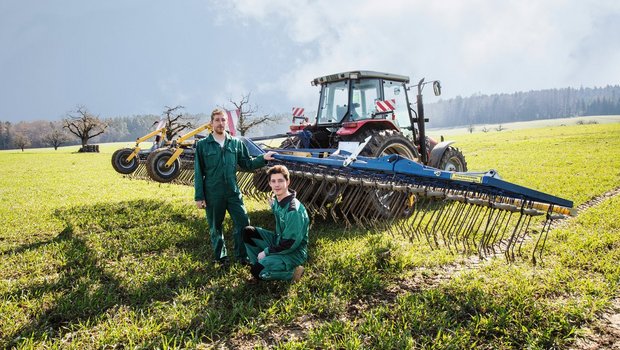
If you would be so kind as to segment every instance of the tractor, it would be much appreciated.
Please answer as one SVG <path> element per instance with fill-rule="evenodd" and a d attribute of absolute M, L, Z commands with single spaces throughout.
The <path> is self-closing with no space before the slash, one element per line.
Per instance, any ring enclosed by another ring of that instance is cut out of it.
<path fill-rule="evenodd" d="M 279 147 L 284 150 L 352 148 L 370 136 L 371 138 L 362 152 L 361 156 L 378 157 L 384 155 L 397 154 L 426 165 L 443 170 L 457 172 L 467 172 L 467 164 L 460 150 L 451 146 L 454 141 L 445 141 L 439 142 L 425 135 L 425 121 L 422 94 L 422 88 L 431 82 L 436 96 L 441 95 L 441 86 L 439 81 L 425 82 L 423 78 L 415 86 L 408 86 L 409 77 L 400 75 L 368 71 L 350 71 L 319 77 L 313 80 L 312 85 L 321 87 L 317 116 L 314 124 L 305 123 L 292 125 L 290 134 Z M 408 93 L 411 87 L 417 87 L 416 105 L 417 111 L 413 109 Z"/>

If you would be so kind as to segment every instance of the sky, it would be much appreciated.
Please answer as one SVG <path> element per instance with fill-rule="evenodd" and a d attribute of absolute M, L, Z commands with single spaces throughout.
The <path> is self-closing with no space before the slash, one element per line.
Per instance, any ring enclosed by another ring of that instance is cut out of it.
<path fill-rule="evenodd" d="M 247 94 L 262 114 L 290 113 L 292 107 L 302 107 L 309 111 L 317 110 L 319 90 L 309 82 L 316 77 L 350 70 L 372 70 L 410 76 L 412 83 L 422 78 L 442 81 L 442 99 L 479 94 L 509 93 L 553 88 L 606 86 L 620 83 L 620 1 L 616 0 L 397 0 L 383 1 L 361 0 L 179 0 L 175 1 L 153 0 L 0 0 L 0 121 L 59 120 L 80 104 L 103 118 L 144 114 L 161 114 L 165 106 L 183 105 L 189 114 L 208 113 L 217 106 L 232 107 L 229 102 Z M 425 103 L 438 101 L 429 90 L 425 95 Z"/>

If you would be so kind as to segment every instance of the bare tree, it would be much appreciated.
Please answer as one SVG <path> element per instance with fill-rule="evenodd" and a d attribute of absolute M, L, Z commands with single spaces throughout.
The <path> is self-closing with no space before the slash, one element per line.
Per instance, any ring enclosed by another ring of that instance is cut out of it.
<path fill-rule="evenodd" d="M 271 116 L 267 114 L 260 116 L 254 116 L 258 108 L 256 105 L 250 105 L 250 98 L 251 92 L 246 95 L 243 95 L 239 101 L 234 101 L 230 98 L 229 101 L 234 107 L 240 111 L 240 113 L 237 124 L 237 129 L 240 135 L 244 136 L 253 128 L 265 123 L 273 123 L 282 119 L 282 116 Z"/>
<path fill-rule="evenodd" d="M 473 132 L 475 129 L 473 124 L 470 124 L 468 127 L 468 131 L 471 133 L 473 133 Z"/>
<path fill-rule="evenodd" d="M 498 132 L 506 129 L 501 125 L 503 124 L 499 124 L 497 128 L 496 126 L 496 129 Z"/>
<path fill-rule="evenodd" d="M 77 106 L 76 110 L 68 113 L 66 118 L 62 120 L 65 128 L 80 139 L 83 147 L 84 147 L 88 144 L 88 140 L 104 133 L 109 124 L 103 121 L 98 117 L 89 112 L 85 106 Z"/>
<path fill-rule="evenodd" d="M 186 129 L 194 129 L 195 127 L 196 118 L 182 113 L 177 112 L 185 108 L 184 106 L 178 105 L 174 107 L 165 106 L 165 109 L 163 113 L 166 123 L 166 136 L 168 140 L 170 140 L 182 131 Z"/>
<path fill-rule="evenodd" d="M 54 123 L 50 123 L 51 130 L 43 136 L 43 142 L 47 145 L 54 147 L 55 151 L 61 145 L 69 140 L 68 135 L 62 130 L 57 128 Z"/>
<path fill-rule="evenodd" d="M 486 126 L 482 126 L 484 127 L 480 130 L 485 133 L 486 133 L 490 131 L 491 130 L 486 127 Z"/>
<path fill-rule="evenodd" d="M 13 141 L 14 145 L 22 150 L 23 153 L 25 147 L 31 146 L 31 142 L 29 138 L 23 134 L 17 132 L 14 136 Z"/>

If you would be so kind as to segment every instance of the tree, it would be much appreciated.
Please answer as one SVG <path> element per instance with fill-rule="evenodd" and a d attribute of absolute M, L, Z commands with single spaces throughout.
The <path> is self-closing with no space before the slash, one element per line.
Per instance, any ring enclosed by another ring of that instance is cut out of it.
<path fill-rule="evenodd" d="M 97 116 L 89 112 L 85 106 L 77 106 L 76 110 L 68 113 L 66 118 L 62 120 L 64 125 L 63 127 L 76 136 L 81 140 L 82 147 L 84 147 L 88 144 L 88 140 L 104 133 L 109 124 L 103 121 Z"/>
<path fill-rule="evenodd" d="M 234 101 L 230 98 L 229 101 L 235 108 L 239 110 L 239 117 L 237 123 L 237 129 L 240 135 L 244 136 L 253 128 L 265 123 L 273 123 L 282 119 L 282 116 L 271 116 L 267 114 L 260 117 L 254 115 L 258 108 L 256 105 L 250 105 L 249 101 L 250 97 L 250 92 L 246 95 L 243 95 L 239 101 Z"/>
<path fill-rule="evenodd" d="M 174 107 L 165 106 L 165 109 L 163 113 L 166 123 L 166 136 L 168 140 L 173 140 L 171 139 L 182 131 L 186 129 L 194 129 L 195 127 L 196 118 L 183 113 L 175 114 L 180 110 L 185 108 L 184 106 L 178 105 Z"/>
<path fill-rule="evenodd" d="M 496 130 L 499 132 L 505 129 L 502 125 L 503 124 L 499 124 L 497 128 L 496 126 Z"/>
<path fill-rule="evenodd" d="M 69 137 L 63 130 L 57 128 L 54 123 L 50 123 L 51 130 L 43 136 L 43 142 L 47 145 L 53 146 L 56 151 L 59 146 L 68 141 Z"/>
<path fill-rule="evenodd" d="M 0 129 L 2 129 L 2 133 L 0 139 L 0 149 L 8 149 L 12 143 L 12 137 L 13 137 L 11 129 L 12 124 L 8 121 L 4 122 L 0 122 Z"/>
<path fill-rule="evenodd" d="M 471 133 L 473 133 L 473 132 L 475 129 L 474 125 L 472 124 L 471 123 L 468 127 L 468 131 Z"/>
<path fill-rule="evenodd" d="M 23 152 L 25 148 L 31 145 L 31 143 L 30 139 L 26 136 L 20 133 L 14 135 L 13 142 L 16 147 L 20 148 Z"/>

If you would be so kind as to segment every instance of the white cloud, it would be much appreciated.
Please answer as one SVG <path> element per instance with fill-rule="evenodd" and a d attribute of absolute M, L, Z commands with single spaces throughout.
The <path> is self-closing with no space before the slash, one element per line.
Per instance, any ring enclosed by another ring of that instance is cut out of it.
<path fill-rule="evenodd" d="M 309 86 L 309 81 L 315 77 L 336 72 L 357 69 L 379 70 L 408 75 L 415 81 L 424 76 L 443 81 L 447 98 L 459 95 L 467 96 L 479 91 L 489 93 L 583 85 L 588 86 L 618 82 L 616 63 L 593 54 L 584 54 L 584 47 L 595 51 L 603 47 L 607 48 L 606 57 L 617 58 L 620 50 L 617 44 L 610 44 L 619 37 L 618 27 L 608 23 L 620 23 L 620 3 L 614 0 L 604 1 L 557 0 L 541 2 L 534 0 L 499 2 L 491 0 L 430 2 L 425 0 L 380 2 L 374 1 L 330 1 L 326 0 L 284 1 L 235 0 L 231 9 L 236 16 L 265 25 L 279 25 L 287 32 L 291 40 L 302 45 L 311 44 L 319 48 L 308 55 L 303 54 L 303 59 L 295 61 L 295 68 L 282 74 L 275 83 L 263 85 L 263 89 L 278 89 L 292 101 L 300 101 L 309 106 L 316 104 L 317 91 Z M 596 45 L 587 45 L 592 40 L 593 26 L 601 16 L 606 16 L 609 29 L 616 33 L 600 31 Z M 585 77 L 577 72 L 584 69 L 590 71 L 611 72 L 604 81 L 603 73 Z M 586 64 L 596 63 L 597 67 L 579 67 L 576 61 Z"/>

